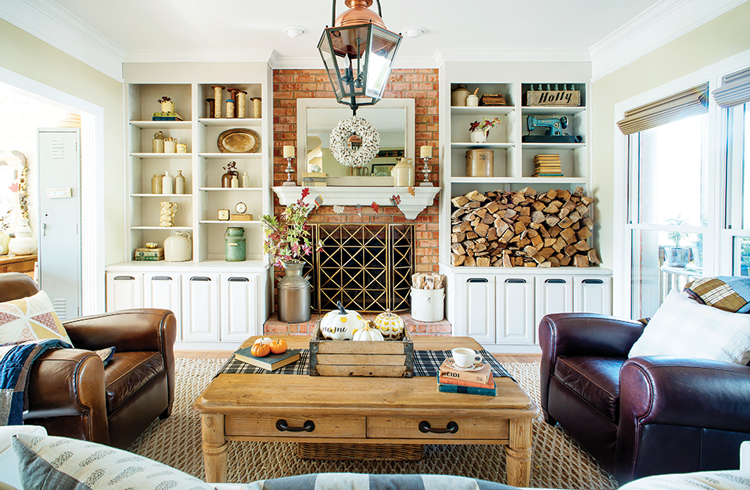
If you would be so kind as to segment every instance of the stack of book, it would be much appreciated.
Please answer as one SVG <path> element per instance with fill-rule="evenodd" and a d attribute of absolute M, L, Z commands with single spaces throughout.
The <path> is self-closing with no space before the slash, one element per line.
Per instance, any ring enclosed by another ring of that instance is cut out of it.
<path fill-rule="evenodd" d="M 326 180 L 327 174 L 319 172 L 302 172 L 302 185 L 309 187 L 327 187 Z"/>
<path fill-rule="evenodd" d="M 164 250 L 163 246 L 158 248 L 136 248 L 134 256 L 134 261 L 157 261 L 164 260 Z"/>
<path fill-rule="evenodd" d="M 535 170 L 533 176 L 536 177 L 560 177 L 564 176 L 561 170 L 561 163 L 559 154 L 547 154 L 549 155 L 540 154 L 535 156 L 534 159 Z"/>
<path fill-rule="evenodd" d="M 152 116 L 152 121 L 183 121 L 183 117 L 179 114 L 175 112 L 154 112 Z"/>
<path fill-rule="evenodd" d="M 452 364 L 452 360 L 445 360 L 439 368 L 438 377 L 438 392 L 472 394 L 490 396 L 497 396 L 496 387 L 492 373 L 489 365 L 485 363 L 479 369 L 472 371 L 460 370 L 455 368 Z"/>
<path fill-rule="evenodd" d="M 292 363 L 300 359 L 300 349 L 287 349 L 284 353 L 278 354 L 269 354 L 263 357 L 257 357 L 251 353 L 251 347 L 246 347 L 238 350 L 234 352 L 234 356 L 237 360 L 271 371 Z"/>

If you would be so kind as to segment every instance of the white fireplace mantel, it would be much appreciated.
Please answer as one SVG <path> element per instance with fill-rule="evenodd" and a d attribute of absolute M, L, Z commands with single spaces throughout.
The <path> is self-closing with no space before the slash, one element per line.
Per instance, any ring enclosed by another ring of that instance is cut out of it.
<path fill-rule="evenodd" d="M 381 206 L 393 206 L 392 196 L 400 196 L 400 204 L 395 204 L 408 220 L 414 220 L 420 212 L 428 206 L 432 205 L 435 197 L 440 191 L 440 187 L 422 187 L 414 186 L 415 196 L 410 195 L 407 187 L 309 187 L 310 193 L 304 201 L 315 206 L 315 200 L 319 195 L 322 200 L 321 206 L 370 206 L 374 202 Z M 277 186 L 272 189 L 278 197 L 280 204 L 285 206 L 297 201 L 301 197 L 303 186 Z"/>

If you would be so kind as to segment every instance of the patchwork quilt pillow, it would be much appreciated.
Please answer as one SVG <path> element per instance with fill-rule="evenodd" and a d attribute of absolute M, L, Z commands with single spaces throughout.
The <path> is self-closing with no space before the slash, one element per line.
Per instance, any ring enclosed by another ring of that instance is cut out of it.
<path fill-rule="evenodd" d="M 750 277 L 740 276 L 720 276 L 716 277 L 704 277 L 687 284 L 684 290 L 689 296 L 699 302 L 725 311 L 741 313 L 746 313 L 750 312 Z"/>
<path fill-rule="evenodd" d="M 696 358 L 717 360 L 745 365 L 750 361 L 750 315 L 731 313 L 703 305 L 676 291 L 672 290 L 666 299 L 648 323 L 641 336 L 632 347 L 629 353 L 629 358 L 642 356 L 661 355 L 675 356 L 692 359 Z"/>
<path fill-rule="evenodd" d="M 12 445 L 18 458 L 23 488 L 39 490 L 123 490 L 127 489 L 150 490 L 176 489 L 187 490 L 215 490 L 214 487 L 192 476 L 152 460 L 126 451 L 95 443 L 62 437 L 42 436 L 20 433 L 13 436 Z"/>
<path fill-rule="evenodd" d="M 49 298 L 44 292 L 40 291 L 33 296 L 0 304 L 0 345 L 13 344 L 30 341 L 49 339 L 59 339 L 72 346 L 72 342 L 54 310 L 53 306 Z"/>

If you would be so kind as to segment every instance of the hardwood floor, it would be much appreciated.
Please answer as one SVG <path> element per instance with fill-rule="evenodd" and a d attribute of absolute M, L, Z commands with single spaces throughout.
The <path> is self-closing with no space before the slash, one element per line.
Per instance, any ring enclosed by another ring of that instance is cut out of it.
<path fill-rule="evenodd" d="M 175 358 L 194 359 L 226 359 L 230 357 L 233 351 L 218 351 L 180 350 L 175 352 Z M 539 362 L 541 359 L 541 354 L 493 354 L 495 358 L 502 362 L 524 362 L 528 363 L 533 362 Z"/>

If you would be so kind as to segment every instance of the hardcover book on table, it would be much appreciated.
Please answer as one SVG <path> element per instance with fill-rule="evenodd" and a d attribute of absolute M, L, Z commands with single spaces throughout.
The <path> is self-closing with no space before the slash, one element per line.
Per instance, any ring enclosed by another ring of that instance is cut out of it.
<path fill-rule="evenodd" d="M 236 359 L 261 368 L 272 371 L 279 368 L 297 361 L 300 357 L 300 349 L 289 349 L 283 353 L 279 354 L 269 354 L 264 357 L 260 357 L 254 356 L 251 352 L 251 347 L 246 348 L 235 351 L 234 355 Z"/>
<path fill-rule="evenodd" d="M 449 361 L 445 359 L 439 369 L 439 376 L 485 384 L 489 382 L 489 379 L 492 373 L 488 364 L 484 363 L 480 369 L 473 371 L 460 370 L 452 367 Z"/>
<path fill-rule="evenodd" d="M 470 394 L 474 395 L 493 396 L 497 396 L 496 386 L 493 379 L 492 388 L 481 388 L 477 387 L 443 383 L 440 382 L 440 378 L 438 375 L 437 382 L 437 388 L 439 392 L 449 393 Z"/>
<path fill-rule="evenodd" d="M 456 385 L 469 386 L 481 388 L 492 389 L 495 385 L 493 376 L 491 372 L 488 383 L 481 383 L 464 380 L 465 379 L 447 377 L 443 376 L 439 376 L 439 381 L 444 384 L 452 384 Z"/>

